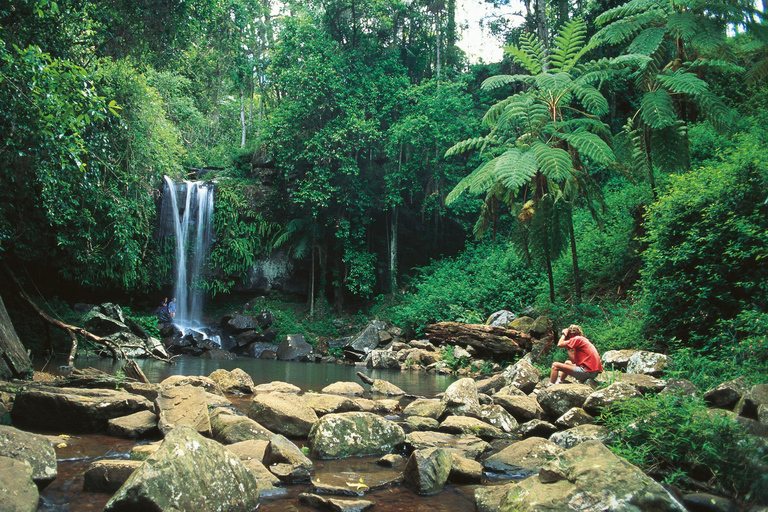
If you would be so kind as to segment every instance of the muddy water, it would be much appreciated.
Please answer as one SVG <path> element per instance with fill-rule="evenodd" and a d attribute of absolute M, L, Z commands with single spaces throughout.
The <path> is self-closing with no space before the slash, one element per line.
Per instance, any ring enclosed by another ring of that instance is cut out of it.
<path fill-rule="evenodd" d="M 409 371 L 370 370 L 363 367 L 330 364 L 292 363 L 251 359 L 239 359 L 232 361 L 214 361 L 195 358 L 179 358 L 173 367 L 155 360 L 139 360 L 139 365 L 151 382 L 158 382 L 171 375 L 208 375 L 218 367 L 230 370 L 238 366 L 248 373 L 257 384 L 278 380 L 293 383 L 304 391 L 319 390 L 332 382 L 341 381 L 361 382 L 355 372 L 361 371 L 372 377 L 388 380 L 412 395 L 432 397 L 445 390 L 456 378 Z M 375 464 L 376 456 L 330 461 L 315 461 L 315 477 L 326 483 L 343 486 L 345 482 L 357 482 L 360 478 L 373 489 L 360 498 L 376 502 L 375 511 L 390 512 L 428 510 L 432 512 L 472 512 L 476 510 L 473 495 L 477 486 L 450 485 L 434 496 L 418 496 L 399 483 L 376 490 L 379 483 L 395 480 L 402 470 L 402 466 L 391 469 L 383 468 Z M 56 449 L 58 463 L 58 476 L 42 493 L 38 512 L 89 512 L 102 510 L 112 494 L 83 492 L 83 475 L 92 461 L 101 458 L 126 458 L 136 442 L 102 435 L 82 435 L 62 436 L 51 433 L 50 438 Z M 311 511 L 315 509 L 299 502 L 299 494 L 312 491 L 311 485 L 290 485 L 285 487 L 286 494 L 261 499 L 260 511 L 274 512 Z M 115 374 L 122 366 L 107 359 L 77 360 L 76 367 L 91 367 Z M 249 396 L 229 396 L 239 410 L 246 412 L 250 402 Z M 62 362 L 49 362 L 45 370 L 56 374 Z"/>

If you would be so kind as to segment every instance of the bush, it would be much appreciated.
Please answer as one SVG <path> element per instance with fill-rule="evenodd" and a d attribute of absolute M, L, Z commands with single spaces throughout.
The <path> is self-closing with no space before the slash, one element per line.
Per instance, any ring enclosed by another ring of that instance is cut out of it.
<path fill-rule="evenodd" d="M 694 482 L 703 482 L 718 492 L 760 502 L 768 502 L 768 474 L 765 470 L 768 457 L 765 447 L 744 433 L 743 428 L 726 415 L 708 410 L 701 399 L 664 394 L 650 398 L 629 400 L 615 405 L 601 416 L 601 421 L 618 436 L 610 448 L 614 453 L 625 458 L 652 476 L 674 485 L 699 490 Z"/>

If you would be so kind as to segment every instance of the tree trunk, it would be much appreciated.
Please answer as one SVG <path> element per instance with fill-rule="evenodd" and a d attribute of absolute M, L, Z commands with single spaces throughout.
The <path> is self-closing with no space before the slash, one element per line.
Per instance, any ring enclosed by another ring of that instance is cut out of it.
<path fill-rule="evenodd" d="M 239 89 L 240 101 L 240 113 L 241 131 L 242 129 L 241 136 L 241 148 L 245 146 L 246 138 L 246 122 L 245 118 L 244 97 L 244 93 L 242 84 Z"/>
<path fill-rule="evenodd" d="M 30 359 L 13 326 L 1 297 L 0 298 L 0 379 L 7 380 L 15 378 L 20 379 L 24 379 L 33 369 Z"/>
<path fill-rule="evenodd" d="M 446 344 L 455 345 L 470 345 L 482 353 L 491 354 L 498 356 L 509 356 L 529 352 L 533 345 L 533 340 L 530 335 L 520 331 L 499 326 L 492 326 L 481 324 L 466 324 L 455 322 L 440 322 L 426 327 L 425 334 L 434 345 Z"/>
<path fill-rule="evenodd" d="M 399 211 L 396 204 L 394 205 L 392 210 L 391 227 L 390 261 L 389 263 L 390 277 L 390 283 L 391 293 L 394 295 L 397 289 L 397 252 L 398 248 L 397 244 L 398 228 L 398 221 Z"/>
<path fill-rule="evenodd" d="M 574 228 L 573 225 L 573 211 L 571 207 L 568 217 L 568 224 L 570 241 L 572 256 L 572 260 L 574 276 L 575 294 L 576 302 L 581 304 L 582 298 L 582 293 L 580 276 Z"/>
<path fill-rule="evenodd" d="M 555 289 L 554 284 L 552 264 L 550 252 L 549 247 L 549 241 L 544 242 L 547 244 L 544 251 L 545 255 L 545 259 L 548 278 L 549 282 L 550 298 L 550 302 L 553 303 L 555 302 Z"/>
<path fill-rule="evenodd" d="M 545 56 L 549 54 L 549 41 L 548 26 L 546 14 L 546 0 L 536 0 L 536 12 L 537 34 L 539 41 L 542 45 Z M 545 58 L 543 64 L 542 69 L 545 73 L 547 71 L 546 58 Z"/>

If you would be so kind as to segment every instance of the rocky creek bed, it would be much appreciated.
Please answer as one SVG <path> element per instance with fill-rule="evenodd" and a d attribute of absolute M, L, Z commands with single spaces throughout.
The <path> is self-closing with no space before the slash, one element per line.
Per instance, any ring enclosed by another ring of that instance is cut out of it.
<path fill-rule="evenodd" d="M 2 382 L 0 399 L 13 424 L 0 427 L 0 493 L 9 510 L 254 510 L 258 505 L 260 510 L 444 510 L 703 510 L 697 503 L 708 503 L 706 510 L 739 510 L 739 504 L 720 497 L 697 493 L 683 496 L 660 484 L 606 448 L 612 441 L 611 433 L 594 421 L 603 409 L 615 402 L 650 393 L 700 393 L 689 382 L 663 380 L 663 355 L 626 351 L 602 354 L 606 363 L 624 370 L 607 373 L 591 384 L 566 383 L 549 387 L 527 357 L 486 379 L 460 378 L 437 397 L 416 397 L 384 380 L 361 376 L 363 382 L 337 381 L 316 392 L 305 392 L 290 383 L 277 381 L 256 385 L 245 371 L 219 369 L 206 376 L 176 375 L 149 385 L 98 373 L 62 378 L 36 373 L 36 381 Z M 706 401 L 757 436 L 767 436 L 768 385 L 747 387 L 738 379 L 703 393 Z"/>

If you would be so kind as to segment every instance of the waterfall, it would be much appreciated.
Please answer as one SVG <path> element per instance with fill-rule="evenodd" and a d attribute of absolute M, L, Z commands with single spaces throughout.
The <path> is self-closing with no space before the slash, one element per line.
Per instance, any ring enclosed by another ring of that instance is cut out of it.
<path fill-rule="evenodd" d="M 175 256 L 174 269 L 175 273 L 174 294 L 172 298 L 176 298 L 176 314 L 173 322 L 183 330 L 201 327 L 203 293 L 199 284 L 202 277 L 202 272 L 212 237 L 213 185 L 209 183 L 186 181 L 177 185 L 168 176 L 164 176 L 166 186 L 163 201 L 161 218 L 164 222 L 172 215 L 173 223 L 172 231 L 163 224 L 161 228 L 161 236 L 171 234 L 175 236 Z M 182 206 L 179 197 L 185 198 Z M 170 206 L 166 199 L 170 198 Z"/>

